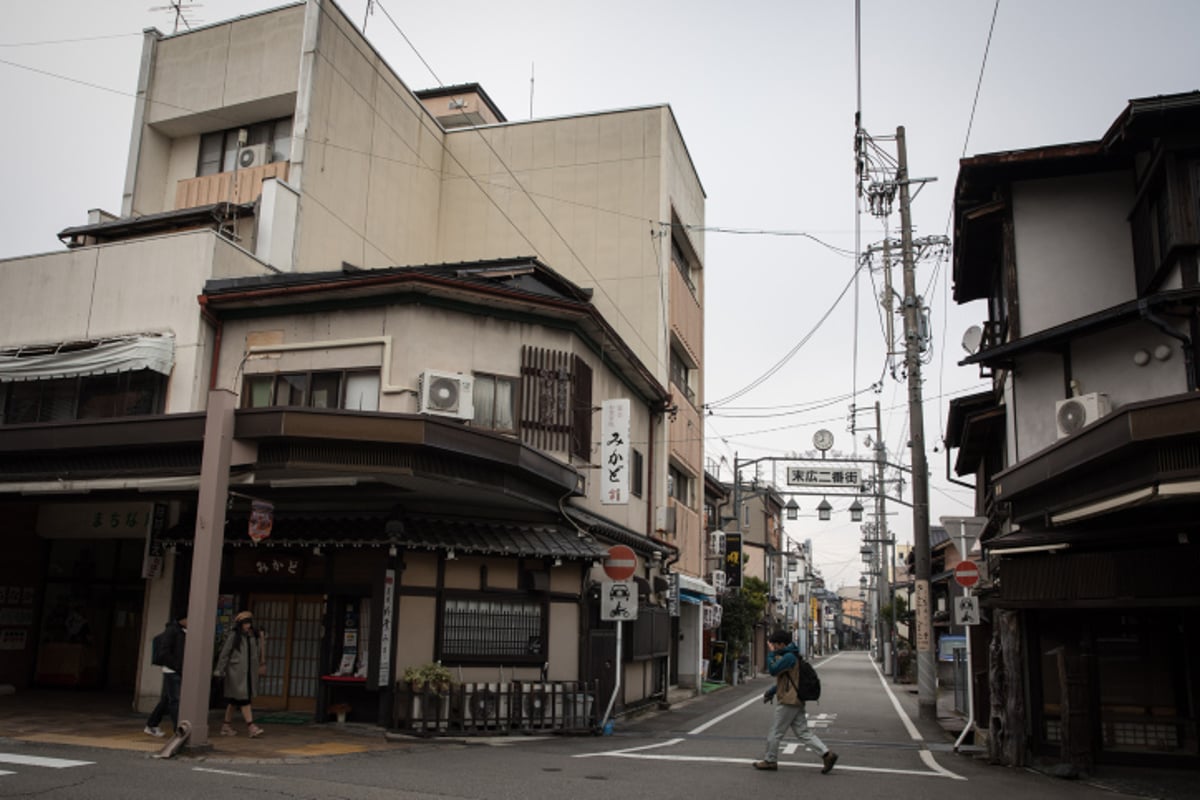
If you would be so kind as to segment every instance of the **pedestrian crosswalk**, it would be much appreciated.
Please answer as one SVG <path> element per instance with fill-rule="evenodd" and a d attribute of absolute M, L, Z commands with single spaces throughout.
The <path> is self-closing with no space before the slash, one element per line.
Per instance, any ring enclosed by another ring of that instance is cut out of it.
<path fill-rule="evenodd" d="M 90 765 L 96 762 L 36 756 L 14 753 L 0 753 L 0 776 L 16 774 L 13 770 L 5 769 L 1 765 L 24 766 L 55 769 L 63 769 Z"/>

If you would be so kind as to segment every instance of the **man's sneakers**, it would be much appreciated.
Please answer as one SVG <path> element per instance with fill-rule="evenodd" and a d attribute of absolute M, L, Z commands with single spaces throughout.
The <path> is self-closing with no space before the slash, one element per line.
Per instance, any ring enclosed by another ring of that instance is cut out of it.
<path fill-rule="evenodd" d="M 157 726 L 150 726 L 148 725 L 144 727 L 144 733 L 157 738 L 163 738 L 166 734 Z"/>
<path fill-rule="evenodd" d="M 753 767 L 758 770 L 775 771 L 778 769 L 777 763 L 773 761 L 760 760 L 753 762 Z"/>
<path fill-rule="evenodd" d="M 838 755 L 830 750 L 825 753 L 822 757 L 823 767 L 821 771 L 822 774 L 827 774 L 832 770 L 838 759 Z"/>

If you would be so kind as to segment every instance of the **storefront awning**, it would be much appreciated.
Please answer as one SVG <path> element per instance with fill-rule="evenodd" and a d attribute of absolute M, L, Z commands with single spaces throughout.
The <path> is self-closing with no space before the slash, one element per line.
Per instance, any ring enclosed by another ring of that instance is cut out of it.
<path fill-rule="evenodd" d="M 305 514 L 277 513 L 273 520 L 270 537 L 256 544 L 248 536 L 248 516 L 235 514 L 227 520 L 225 544 L 235 547 L 285 548 L 387 547 L 393 545 L 405 549 L 454 551 L 456 555 L 485 555 L 595 561 L 605 558 L 608 549 L 590 537 L 583 537 L 573 528 L 550 522 L 498 521 L 408 514 L 401 521 L 382 513 L 313 513 Z M 189 547 L 193 542 L 194 520 L 187 520 L 169 530 L 163 540 L 169 545 Z"/>
<path fill-rule="evenodd" d="M 139 335 L 114 339 L 4 348 L 0 352 L 0 383 L 76 377 L 147 369 L 169 376 L 174 362 L 174 335 Z"/>

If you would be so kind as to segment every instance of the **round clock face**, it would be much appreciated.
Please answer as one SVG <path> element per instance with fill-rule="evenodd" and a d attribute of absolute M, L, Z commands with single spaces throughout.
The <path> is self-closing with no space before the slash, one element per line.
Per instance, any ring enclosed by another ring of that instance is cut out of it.
<path fill-rule="evenodd" d="M 821 429 L 814 434 L 813 439 L 813 444 L 818 450 L 825 451 L 829 450 L 833 444 L 833 436 L 831 432 L 825 429 Z"/>

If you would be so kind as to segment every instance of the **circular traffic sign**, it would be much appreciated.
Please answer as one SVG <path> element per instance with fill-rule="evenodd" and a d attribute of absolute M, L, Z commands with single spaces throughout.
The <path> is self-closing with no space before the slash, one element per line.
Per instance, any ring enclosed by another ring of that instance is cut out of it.
<path fill-rule="evenodd" d="M 603 565 L 603 569 L 608 577 L 614 580 L 625 580 L 633 576 L 637 565 L 636 555 L 632 549 L 623 545 L 615 545 L 609 548 L 608 553 Z"/>
<path fill-rule="evenodd" d="M 978 566 L 973 561 L 965 560 L 958 563 L 954 570 L 954 578 L 959 585 L 968 588 L 975 586 L 978 582 L 980 577 Z"/>

